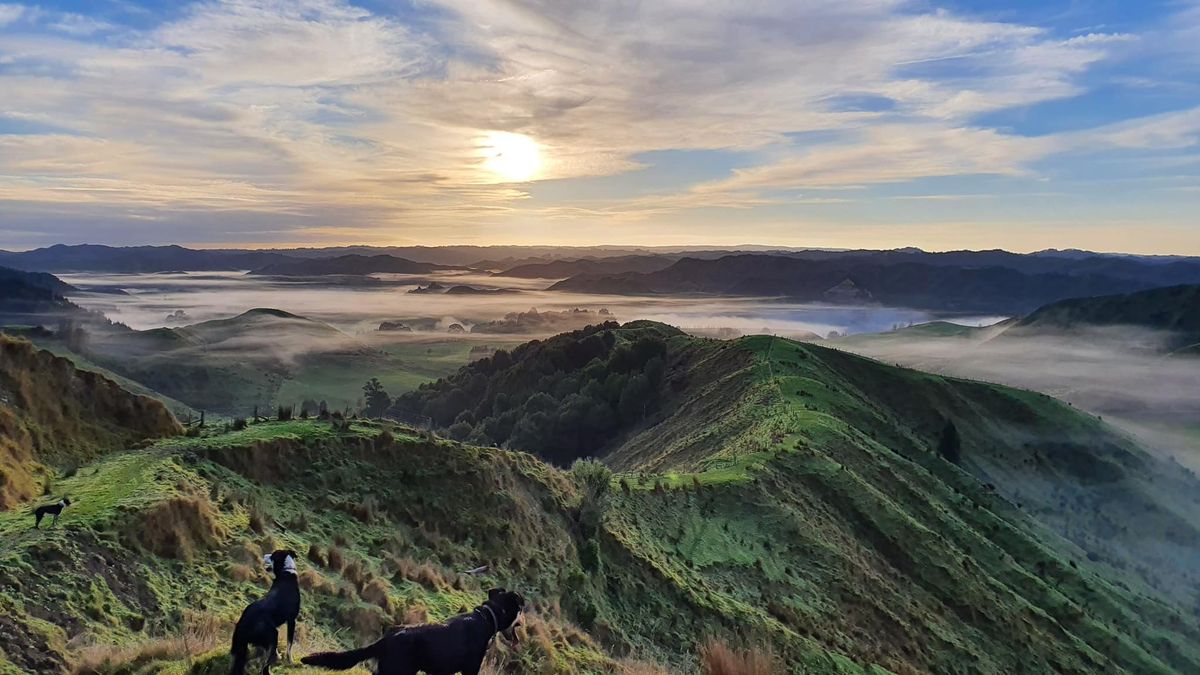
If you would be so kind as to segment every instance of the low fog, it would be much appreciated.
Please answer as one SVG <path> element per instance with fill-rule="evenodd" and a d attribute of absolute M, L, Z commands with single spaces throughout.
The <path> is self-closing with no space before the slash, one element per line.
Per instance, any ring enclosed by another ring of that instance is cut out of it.
<path fill-rule="evenodd" d="M 476 274 L 382 275 L 364 280 L 284 281 L 235 273 L 174 273 L 170 274 L 63 274 L 60 278 L 80 288 L 110 290 L 106 293 L 83 293 L 72 296 L 72 301 L 137 329 L 180 326 L 218 318 L 226 318 L 256 307 L 269 307 L 324 321 L 350 334 L 363 335 L 374 331 L 383 320 L 435 319 L 437 324 L 427 330 L 442 331 L 455 322 L 469 329 L 473 324 L 502 318 L 506 313 L 530 310 L 609 309 L 615 320 L 653 319 L 699 333 L 715 334 L 723 328 L 744 334 L 768 332 L 793 337 L 827 336 L 831 332 L 850 334 L 881 331 L 897 325 L 933 320 L 939 316 L 924 311 L 878 307 L 844 307 L 787 303 L 763 299 L 733 299 L 612 296 L 543 291 L 554 280 L 502 278 Z M 517 292 L 493 295 L 453 295 L 408 292 L 433 280 L 445 286 L 468 285 L 480 289 L 508 288 Z M 942 317 L 971 325 L 995 321 L 997 317 Z"/>
<path fill-rule="evenodd" d="M 1192 468 L 1200 471 L 1200 358 L 1166 356 L 1155 348 L 1170 342 L 1169 335 L 1132 327 L 1053 334 L 1022 335 L 1015 331 L 980 331 L 979 337 L 904 337 L 905 331 L 839 342 L 838 347 L 883 361 L 938 373 L 1004 384 L 1043 392 L 1067 401 L 1078 408 L 1094 413 L 1138 437 L 1143 443 Z"/>

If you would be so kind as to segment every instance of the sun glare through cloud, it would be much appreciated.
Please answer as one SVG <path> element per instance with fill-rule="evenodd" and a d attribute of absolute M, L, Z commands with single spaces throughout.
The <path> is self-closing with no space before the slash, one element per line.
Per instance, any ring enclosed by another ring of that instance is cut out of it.
<path fill-rule="evenodd" d="M 481 148 L 484 159 L 484 167 L 495 175 L 502 182 L 525 182 L 537 179 L 540 175 L 542 164 L 541 151 L 537 141 L 525 135 L 507 132 L 491 132 L 485 138 Z"/>

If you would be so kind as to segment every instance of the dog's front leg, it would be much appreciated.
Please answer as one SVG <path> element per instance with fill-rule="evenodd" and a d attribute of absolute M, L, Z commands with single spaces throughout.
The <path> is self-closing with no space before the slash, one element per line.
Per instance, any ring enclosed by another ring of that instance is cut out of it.
<path fill-rule="evenodd" d="M 285 659 L 286 664 L 292 662 L 292 649 L 294 641 L 295 625 L 295 621 L 294 617 L 287 622 L 287 645 Z"/>

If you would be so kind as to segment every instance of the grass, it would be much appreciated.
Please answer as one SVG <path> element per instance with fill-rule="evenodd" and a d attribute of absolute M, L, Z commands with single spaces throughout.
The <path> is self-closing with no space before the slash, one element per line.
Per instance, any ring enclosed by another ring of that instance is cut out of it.
<path fill-rule="evenodd" d="M 1089 482 L 1118 466 L 1121 478 L 1104 489 L 1125 502 L 1153 475 L 1134 448 L 1097 422 L 1043 396 L 893 368 L 819 347 L 757 336 L 729 343 L 674 337 L 672 348 L 692 376 L 689 392 L 698 394 L 626 438 L 598 529 L 581 527 L 583 498 L 571 475 L 523 453 L 444 442 L 400 425 L 362 421 L 341 432 L 323 420 L 262 421 L 232 432 L 215 425 L 199 436 L 164 439 L 147 448 L 100 457 L 55 484 L 77 500 L 56 531 L 30 532 L 27 510 L 0 512 L 0 634 L 22 636 L 0 656 L 0 668 L 53 671 L 111 656 L 114 663 L 154 663 L 152 672 L 201 673 L 228 671 L 222 639 L 211 650 L 179 648 L 181 617 L 201 606 L 211 625 L 227 626 L 268 581 L 258 567 L 263 552 L 285 546 L 300 551 L 304 602 L 298 652 L 361 643 L 394 622 L 444 619 L 479 603 L 487 586 L 518 588 L 531 600 L 526 638 L 518 650 L 499 649 L 488 657 L 492 672 L 535 673 L 708 672 L 714 673 L 1117 672 L 1164 673 L 1200 669 L 1200 626 L 1140 573 L 1114 567 L 1129 534 L 1092 541 L 1104 518 L 1128 517 L 1107 504 L 1075 503 Z M 966 462 L 951 466 L 929 451 L 945 414 L 961 421 Z M 1172 518 L 1188 505 L 1166 501 L 1178 484 L 1160 481 L 1159 512 L 1141 522 L 1187 534 Z M 1044 517 L 1030 514 L 1064 493 L 1072 504 Z M 491 569 L 482 579 L 460 573 L 485 563 Z M 1088 560 L 1088 549 L 1115 557 Z M 757 651 L 727 645 L 771 645 Z"/>

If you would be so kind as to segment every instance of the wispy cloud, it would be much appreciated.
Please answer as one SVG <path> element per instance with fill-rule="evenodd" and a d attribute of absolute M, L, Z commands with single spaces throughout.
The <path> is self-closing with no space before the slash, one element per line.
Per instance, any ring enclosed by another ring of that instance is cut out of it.
<path fill-rule="evenodd" d="M 280 232 L 380 231 L 383 238 L 485 236 L 490 225 L 523 217 L 645 220 L 678 211 L 839 204 L 849 199 L 817 192 L 958 176 L 1029 177 L 1043 158 L 1091 146 L 1120 150 L 1191 147 L 1198 124 L 1194 109 L 1043 135 L 1023 134 L 986 121 L 985 116 L 1071 98 L 1087 91 L 1089 72 L 1142 40 L 1123 32 L 1061 36 L 1044 27 L 984 20 L 899 0 L 833 0 L 703 4 L 674 0 L 643 3 L 441 0 L 393 14 L 376 13 L 336 0 L 224 0 L 198 3 L 147 29 L 116 26 L 110 17 L 56 14 L 0 4 L 0 148 L 0 198 L 43 221 L 64 210 L 110 222 L 133 213 L 156 216 L 182 230 L 202 212 L 240 217 L 271 218 Z M 648 170 L 645 153 L 660 150 L 713 150 L 743 153 L 752 165 L 671 190 L 549 204 L 485 168 L 486 138 L 494 130 L 525 134 L 542 145 L 542 180 L 578 180 Z M 876 106 L 843 106 L 847 96 L 881 102 Z"/>

